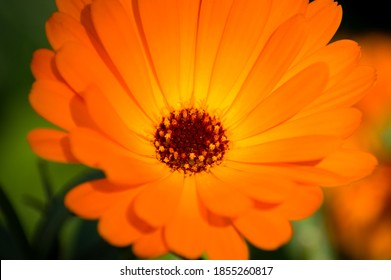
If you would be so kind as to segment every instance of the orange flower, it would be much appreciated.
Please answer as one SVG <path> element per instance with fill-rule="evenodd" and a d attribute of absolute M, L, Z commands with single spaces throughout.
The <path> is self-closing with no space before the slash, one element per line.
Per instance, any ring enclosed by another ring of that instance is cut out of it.
<path fill-rule="evenodd" d="M 391 159 L 390 138 L 388 138 L 391 120 L 391 38 L 381 34 L 371 34 L 359 39 L 363 47 L 363 63 L 373 65 L 377 70 L 378 79 L 376 85 L 368 90 L 366 97 L 356 105 L 363 113 L 363 123 L 359 130 L 352 137 L 351 144 L 376 154 L 379 159 L 379 165 L 373 174 L 362 180 L 348 186 L 331 190 L 327 194 L 327 204 L 330 216 L 329 218 L 332 231 L 332 236 L 338 249 L 347 257 L 357 259 L 391 259 L 391 251 Z"/>
<path fill-rule="evenodd" d="M 276 1 L 206 0 L 131 1 L 127 0 L 57 0 L 58 11 L 47 22 L 47 34 L 53 50 L 37 50 L 31 66 L 36 79 L 30 95 L 31 104 L 37 112 L 64 130 L 38 129 L 31 132 L 28 138 L 33 150 L 46 159 L 67 162 L 79 162 L 103 170 L 107 178 L 82 184 L 68 193 L 65 202 L 69 210 L 86 219 L 99 219 L 98 232 L 113 246 L 133 245 L 134 253 L 143 258 L 155 257 L 170 251 L 187 258 L 198 258 L 204 253 L 211 259 L 248 259 L 247 240 L 259 248 L 272 250 L 289 241 L 292 233 L 290 221 L 304 218 L 312 214 L 322 202 L 321 185 L 333 186 L 347 183 L 369 175 L 377 161 L 369 154 L 345 147 L 344 142 L 359 125 L 361 112 L 351 107 L 374 82 L 374 71 L 371 67 L 359 66 L 360 49 L 354 41 L 343 40 L 328 44 L 339 26 L 342 12 L 341 7 L 331 0 L 320 0 L 309 3 L 303 0 Z"/>

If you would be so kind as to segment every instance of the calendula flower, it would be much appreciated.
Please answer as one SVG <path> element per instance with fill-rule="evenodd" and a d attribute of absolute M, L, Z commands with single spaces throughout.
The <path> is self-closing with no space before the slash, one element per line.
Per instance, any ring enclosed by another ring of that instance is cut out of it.
<path fill-rule="evenodd" d="M 388 36 L 377 34 L 371 34 L 359 38 L 363 48 L 363 63 L 376 67 L 378 79 L 376 85 L 368 90 L 367 95 L 355 106 L 362 110 L 363 114 L 362 127 L 351 137 L 351 145 L 374 153 L 379 160 L 379 165 L 373 174 L 364 179 L 346 186 L 328 191 L 327 205 L 333 240 L 338 250 L 346 257 L 357 259 L 391 259 L 391 253 L 391 148 L 390 143 L 391 107 L 391 40 Z"/>
<path fill-rule="evenodd" d="M 144 259 L 172 252 L 186 258 L 198 258 L 203 254 L 212 259 L 244 259 L 249 257 L 245 240 L 262 249 L 273 250 L 289 241 L 292 234 L 290 221 L 306 218 L 317 210 L 323 198 L 320 186 L 335 186 L 356 180 L 369 174 L 377 161 L 368 153 L 345 147 L 345 141 L 360 124 L 360 112 L 352 107 L 375 81 L 374 69 L 359 64 L 360 49 L 356 42 L 341 40 L 328 44 L 341 22 L 341 7 L 332 0 L 305 1 L 301 0 L 274 1 L 270 0 L 169 0 L 165 1 L 95 0 L 57 0 L 58 11 L 47 22 L 47 35 L 53 50 L 38 50 L 33 57 L 32 69 L 36 79 L 30 95 L 31 104 L 37 112 L 64 130 L 40 129 L 32 131 L 28 138 L 33 150 L 43 158 L 64 162 L 77 162 L 103 170 L 107 178 L 84 183 L 69 192 L 65 200 L 66 206 L 82 218 L 99 219 L 98 230 L 102 237 L 114 246 L 132 246 L 134 253 Z"/>

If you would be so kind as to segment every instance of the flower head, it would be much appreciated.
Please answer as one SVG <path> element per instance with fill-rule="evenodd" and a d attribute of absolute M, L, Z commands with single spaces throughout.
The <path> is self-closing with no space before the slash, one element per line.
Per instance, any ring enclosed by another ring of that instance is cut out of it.
<path fill-rule="evenodd" d="M 369 151 L 375 154 L 379 160 L 379 165 L 373 173 L 364 179 L 344 187 L 327 190 L 327 203 L 333 239 L 338 250 L 347 257 L 355 259 L 391 259 L 391 225 L 390 221 L 391 209 L 391 148 L 390 144 L 391 112 L 391 40 L 388 36 L 377 34 L 369 34 L 358 38 L 363 47 L 363 53 L 362 57 L 363 63 L 376 67 L 378 79 L 375 85 L 369 89 L 366 96 L 356 105 L 363 113 L 363 121 L 361 127 L 350 139 L 350 145 Z"/>
<path fill-rule="evenodd" d="M 321 185 L 332 186 L 351 182 L 369 174 L 377 161 L 369 154 L 345 147 L 344 142 L 360 124 L 360 112 L 352 107 L 374 81 L 374 69 L 359 65 L 360 49 L 354 41 L 344 40 L 328 43 L 338 28 L 341 18 L 341 7 L 331 0 L 306 1 L 302 0 L 277 1 L 269 0 L 202 0 L 135 1 L 125 0 L 57 0 L 58 11 L 47 21 L 47 34 L 53 50 L 37 50 L 31 66 L 36 79 L 29 98 L 36 111 L 64 130 L 38 129 L 28 134 L 33 151 L 45 158 L 65 162 L 78 162 L 103 170 L 107 178 L 85 183 L 70 191 L 65 201 L 67 207 L 82 218 L 99 219 L 98 231 L 109 243 L 118 246 L 133 245 L 134 253 L 145 258 L 154 257 L 170 251 L 188 258 L 197 258 L 204 253 L 211 259 L 248 258 L 247 240 L 259 248 L 272 250 L 288 242 L 292 233 L 290 221 L 304 218 L 312 214 L 322 202 Z"/>

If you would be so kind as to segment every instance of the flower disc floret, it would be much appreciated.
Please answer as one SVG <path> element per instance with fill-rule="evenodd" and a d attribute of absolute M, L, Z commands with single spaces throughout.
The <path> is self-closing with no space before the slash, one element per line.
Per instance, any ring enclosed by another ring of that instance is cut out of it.
<path fill-rule="evenodd" d="M 211 167 L 220 164 L 226 152 L 229 148 L 229 142 L 224 129 L 220 120 L 214 116 L 212 116 L 203 109 L 189 108 L 172 111 L 167 117 L 163 117 L 161 122 L 158 126 L 154 135 L 154 144 L 156 148 L 156 155 L 157 159 L 166 164 L 171 170 L 182 172 L 189 175 L 205 171 L 209 171 Z"/>

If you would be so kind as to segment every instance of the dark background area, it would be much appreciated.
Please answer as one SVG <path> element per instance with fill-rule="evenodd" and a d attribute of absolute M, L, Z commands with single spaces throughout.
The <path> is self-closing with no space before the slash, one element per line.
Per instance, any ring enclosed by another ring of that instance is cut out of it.
<path fill-rule="evenodd" d="M 352 32 L 357 33 L 377 31 L 384 32 L 391 32 L 391 15 L 389 5 L 389 1 L 383 1 L 379 0 L 371 1 L 349 0 L 342 0 L 337 2 L 342 5 L 343 9 L 343 20 L 341 26 L 341 28 L 347 32 Z"/>

